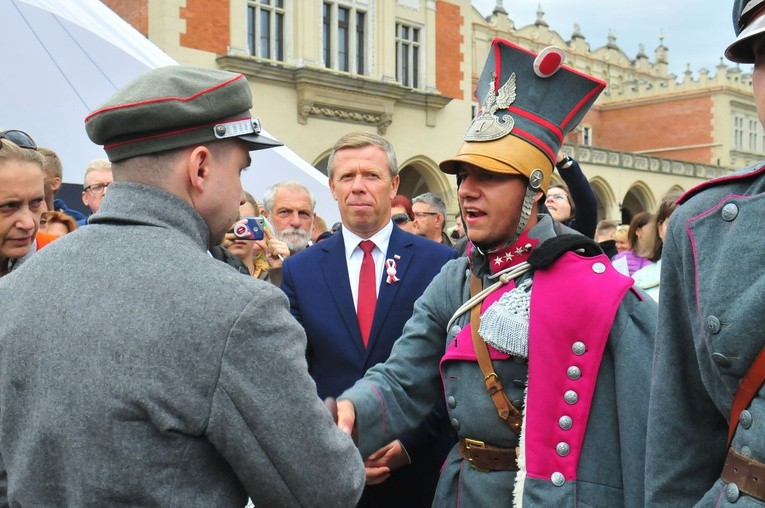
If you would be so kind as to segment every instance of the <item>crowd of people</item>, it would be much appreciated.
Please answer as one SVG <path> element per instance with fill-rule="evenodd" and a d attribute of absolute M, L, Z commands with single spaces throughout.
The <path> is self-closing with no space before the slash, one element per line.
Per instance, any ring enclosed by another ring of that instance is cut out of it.
<path fill-rule="evenodd" d="M 579 164 L 560 145 L 604 89 L 606 83 L 564 66 L 557 47 L 533 53 L 508 41 L 495 38 L 475 92 L 484 107 L 468 126 L 458 152 L 438 167 L 456 178 L 459 208 L 452 228 L 443 198 L 433 193 L 403 196 L 394 146 L 380 134 L 349 132 L 336 141 L 328 160 L 328 183 L 341 220 L 330 227 L 316 213 L 316 199 L 300 181 L 280 181 L 257 198 L 241 187 L 239 175 L 250 163 L 249 152 L 279 147 L 250 115 L 252 93 L 244 75 L 180 66 L 152 70 L 122 89 L 86 118 L 87 133 L 109 158 L 89 163 L 81 194 L 89 218 L 55 196 L 62 183 L 63 161 L 22 130 L 0 131 L 0 435 L 0 505 L 161 505 L 252 506 L 694 506 L 762 505 L 765 501 L 765 449 L 762 432 L 765 368 L 759 293 L 765 280 L 756 270 L 756 245 L 743 234 L 759 216 L 765 168 L 763 162 L 685 193 L 667 192 L 656 211 L 638 212 L 627 225 L 597 218 L 597 200 Z M 765 0 L 734 0 L 736 39 L 725 54 L 733 61 L 755 63 L 754 92 L 761 118 L 765 118 L 765 62 L 759 50 L 765 40 Z M 40 314 L 40 294 L 51 304 Z M 512 87 L 513 107 L 503 102 Z"/>

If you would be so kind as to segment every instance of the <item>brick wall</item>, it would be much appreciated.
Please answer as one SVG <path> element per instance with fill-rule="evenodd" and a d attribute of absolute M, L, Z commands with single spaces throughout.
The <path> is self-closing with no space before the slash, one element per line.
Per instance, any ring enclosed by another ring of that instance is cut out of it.
<path fill-rule="evenodd" d="M 144 36 L 148 37 L 148 0 L 102 0 L 103 3 L 130 24 Z"/>
<path fill-rule="evenodd" d="M 713 129 L 712 102 L 710 97 L 696 97 L 694 98 L 677 98 L 673 101 L 622 107 L 615 110 L 599 111 L 600 123 L 596 138 L 597 145 L 605 148 L 623 151 L 637 151 L 713 143 L 712 133 Z M 707 164 L 713 164 L 711 148 L 694 148 L 682 150 L 653 152 L 651 155 Z"/>
<path fill-rule="evenodd" d="M 180 18 L 186 21 L 186 32 L 179 37 L 181 46 L 225 55 L 230 42 L 230 0 L 186 0 L 186 8 L 180 8 Z"/>
<path fill-rule="evenodd" d="M 464 21 L 460 11 L 460 6 L 441 0 L 437 0 L 436 5 L 436 86 L 443 95 L 456 99 L 466 99 L 465 94 L 462 89 L 463 77 L 462 65 L 464 64 L 464 56 L 462 50 L 463 36 L 460 31 Z"/>

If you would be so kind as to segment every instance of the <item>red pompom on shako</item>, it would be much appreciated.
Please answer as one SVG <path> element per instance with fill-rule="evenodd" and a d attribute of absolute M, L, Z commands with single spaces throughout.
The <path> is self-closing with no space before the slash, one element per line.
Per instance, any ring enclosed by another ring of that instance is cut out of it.
<path fill-rule="evenodd" d="M 539 53 L 534 62 L 534 73 L 541 78 L 546 78 L 551 76 L 560 69 L 565 61 L 566 56 L 563 50 L 554 46 L 548 46 Z"/>

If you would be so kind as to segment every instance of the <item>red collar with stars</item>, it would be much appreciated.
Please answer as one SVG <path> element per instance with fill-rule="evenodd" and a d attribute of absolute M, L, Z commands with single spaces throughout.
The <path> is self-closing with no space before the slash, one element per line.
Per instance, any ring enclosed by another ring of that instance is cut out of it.
<path fill-rule="evenodd" d="M 539 244 L 539 240 L 535 238 L 530 238 L 525 230 L 518 239 L 512 244 L 495 251 L 490 252 L 485 256 L 489 259 L 490 272 L 492 275 L 506 269 L 514 266 L 528 260 L 529 257 L 534 248 Z M 471 249 L 475 248 L 472 244 L 468 247 Z"/>

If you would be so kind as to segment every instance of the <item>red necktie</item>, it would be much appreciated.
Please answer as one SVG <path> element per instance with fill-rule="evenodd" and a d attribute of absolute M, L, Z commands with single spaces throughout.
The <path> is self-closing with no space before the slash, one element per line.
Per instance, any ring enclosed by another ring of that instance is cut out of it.
<path fill-rule="evenodd" d="M 375 263 L 372 254 L 375 244 L 369 240 L 362 240 L 359 245 L 363 252 L 363 258 L 360 272 L 358 289 L 357 317 L 363 342 L 365 348 L 367 347 L 376 305 L 376 288 Z"/>

